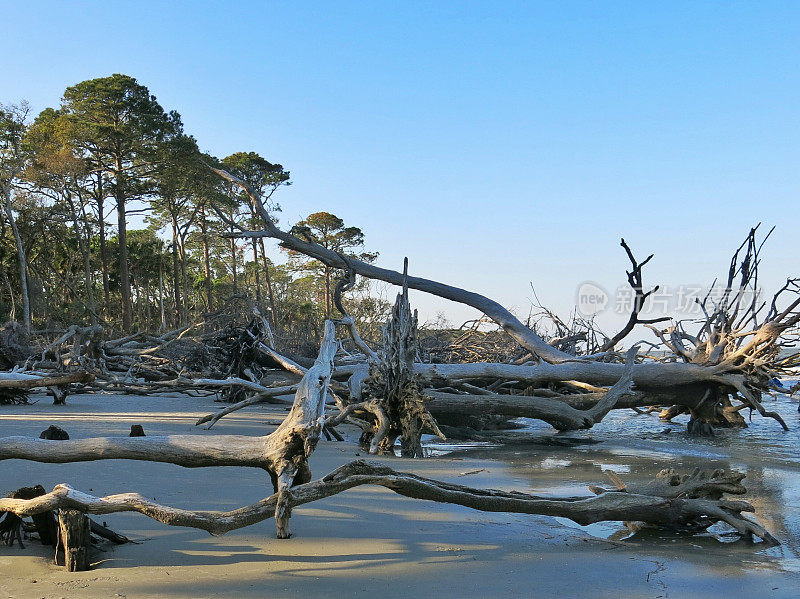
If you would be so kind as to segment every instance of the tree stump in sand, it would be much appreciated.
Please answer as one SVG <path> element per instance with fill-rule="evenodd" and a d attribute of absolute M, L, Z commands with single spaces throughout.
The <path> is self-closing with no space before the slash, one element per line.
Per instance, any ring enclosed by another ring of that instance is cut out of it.
<path fill-rule="evenodd" d="M 69 440 L 70 438 L 68 433 L 63 429 L 55 425 L 50 425 L 46 430 L 42 431 L 39 438 L 49 440 Z"/>
<path fill-rule="evenodd" d="M 88 553 L 90 541 L 90 523 L 88 517 L 82 512 L 70 509 L 62 509 L 59 514 L 60 544 L 63 548 L 64 554 L 64 565 L 68 572 L 84 571 L 89 568 Z"/>

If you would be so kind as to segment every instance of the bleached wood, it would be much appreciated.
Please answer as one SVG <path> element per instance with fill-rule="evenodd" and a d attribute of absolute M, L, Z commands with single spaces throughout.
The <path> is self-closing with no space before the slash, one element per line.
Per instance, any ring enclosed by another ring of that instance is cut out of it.
<path fill-rule="evenodd" d="M 298 384 L 292 409 L 278 428 L 271 434 L 263 437 L 186 435 L 108 438 L 97 438 L 63 441 L 51 441 L 26 437 L 0 437 L 0 459 L 22 459 L 50 463 L 64 463 L 110 459 L 128 459 L 176 464 L 185 467 L 226 466 L 242 466 L 263 468 L 276 478 L 279 492 L 289 487 L 299 475 L 301 484 L 311 478 L 307 462 L 316 445 L 323 425 L 326 394 L 333 368 L 333 362 L 337 347 L 334 323 L 326 320 L 324 335 L 317 359 Z M 279 535 L 287 531 L 283 520 L 279 525 Z"/>
<path fill-rule="evenodd" d="M 198 528 L 214 534 L 220 534 L 259 522 L 274 516 L 280 501 L 289 509 L 331 496 L 361 485 L 375 485 L 382 486 L 406 497 L 460 505 L 483 511 L 533 514 L 567 518 L 579 524 L 586 525 L 602 521 L 636 521 L 671 526 L 705 521 L 709 524 L 718 521 L 726 522 L 744 536 L 755 535 L 769 545 L 778 545 L 778 541 L 760 525 L 741 514 L 754 510 L 748 502 L 684 497 L 664 497 L 621 492 L 605 491 L 598 495 L 566 498 L 548 498 L 519 492 L 471 488 L 426 478 L 358 460 L 342 466 L 321 479 L 280 491 L 256 503 L 226 512 L 184 510 L 158 504 L 136 493 L 126 493 L 99 498 L 73 489 L 66 485 L 57 485 L 51 493 L 30 500 L 0 499 L 0 509 L 24 516 L 68 506 L 94 515 L 121 512 L 138 512 L 168 525 Z"/>
<path fill-rule="evenodd" d="M 484 313 L 501 327 L 522 346 L 541 359 L 555 363 L 576 358 L 574 356 L 554 348 L 521 322 L 509 311 L 497 302 L 483 295 L 427 279 L 409 276 L 404 279 L 403 273 L 375 266 L 351 257 L 345 259 L 339 254 L 312 241 L 304 240 L 277 227 L 264 205 L 261 195 L 239 178 L 221 169 L 209 167 L 222 177 L 241 187 L 253 200 L 265 227 L 262 231 L 242 231 L 241 237 L 269 237 L 277 239 L 282 242 L 283 246 L 319 260 L 329 266 L 346 270 L 350 269 L 363 276 L 401 286 L 406 282 L 409 288 L 421 291 L 470 306 Z"/>
<path fill-rule="evenodd" d="M 91 382 L 94 378 L 93 374 L 83 371 L 73 372 L 73 373 L 53 375 L 45 375 L 17 372 L 4 372 L 0 373 L 0 389 L 29 389 L 61 385 L 73 383 L 78 383 Z"/>

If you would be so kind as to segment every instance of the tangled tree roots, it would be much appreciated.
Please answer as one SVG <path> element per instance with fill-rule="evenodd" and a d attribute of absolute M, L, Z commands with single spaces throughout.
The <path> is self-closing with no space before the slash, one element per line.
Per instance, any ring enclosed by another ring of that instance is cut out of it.
<path fill-rule="evenodd" d="M 379 360 L 370 366 L 370 377 L 366 380 L 364 393 L 373 399 L 365 404 L 365 410 L 375 416 L 376 424 L 362 436 L 362 443 L 369 446 L 370 453 L 391 452 L 398 437 L 401 441 L 401 455 L 405 457 L 423 457 L 421 435 L 426 430 L 445 439 L 425 404 L 428 400 L 423 393 L 421 382 L 414 372 L 414 363 L 418 352 L 417 331 L 417 311 L 412 313 L 408 298 L 408 288 L 404 286 L 401 294 L 398 294 L 392 313 L 384 328 L 383 337 L 383 350 Z"/>

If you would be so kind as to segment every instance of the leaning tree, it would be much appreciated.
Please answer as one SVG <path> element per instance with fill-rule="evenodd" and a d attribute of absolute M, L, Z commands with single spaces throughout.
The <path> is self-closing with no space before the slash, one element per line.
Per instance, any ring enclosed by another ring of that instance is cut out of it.
<path fill-rule="evenodd" d="M 610 386 L 620 381 L 625 371 L 625 356 L 617 347 L 640 324 L 651 328 L 666 351 L 664 356 L 640 356 L 632 368 L 634 392 L 616 402 L 612 408 L 664 407 L 667 418 L 689 411 L 693 421 L 709 426 L 747 426 L 740 412 L 747 408 L 778 421 L 784 429 L 788 428 L 780 415 L 765 408 L 761 396 L 774 390 L 773 380 L 800 364 L 800 353 L 783 352 L 796 342 L 800 317 L 800 279 L 792 278 L 767 302 L 758 295 L 758 270 L 762 245 L 756 238 L 758 227 L 751 230 L 743 243 L 733 254 L 721 295 L 697 300 L 704 317 L 695 323 L 672 321 L 663 328 L 656 327 L 660 320 L 645 320 L 640 315 L 645 300 L 654 290 L 644 290 L 641 270 L 652 256 L 639 263 L 623 239 L 622 244 L 632 264 L 627 276 L 635 296 L 629 321 L 619 333 L 605 340 L 596 352 L 583 355 L 560 348 L 556 340 L 547 341 L 497 302 L 480 294 L 435 281 L 385 269 L 320 245 L 312 238 L 281 230 L 272 220 L 257 191 L 227 171 L 213 169 L 222 177 L 244 188 L 259 211 L 263 228 L 255 231 L 239 228 L 237 235 L 248 238 L 272 237 L 294 252 L 304 254 L 345 273 L 344 282 L 358 275 L 433 294 L 480 310 L 515 341 L 525 356 L 515 363 L 426 364 L 409 361 L 407 367 L 415 373 L 413 384 L 426 387 L 430 411 L 481 411 L 540 419 L 560 430 L 590 428 L 609 411 L 598 410 L 590 417 L 580 411 L 596 408 Z M 360 399 L 362 388 L 374 387 L 375 378 L 367 375 L 373 358 L 365 351 L 365 363 L 354 369 L 350 395 Z M 489 391 L 497 381 L 514 381 L 526 391 L 521 395 Z M 387 414 L 376 415 L 375 433 L 393 425 Z M 573 337 L 589 337 L 588 331 L 573 331 Z M 408 320 L 395 310 L 395 320 Z M 400 347 L 388 339 L 391 347 Z"/>

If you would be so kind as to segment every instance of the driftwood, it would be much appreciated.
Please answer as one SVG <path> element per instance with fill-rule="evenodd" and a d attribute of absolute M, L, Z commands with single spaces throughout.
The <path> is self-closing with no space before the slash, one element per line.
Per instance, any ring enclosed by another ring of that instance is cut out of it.
<path fill-rule="evenodd" d="M 460 395 L 432 390 L 426 390 L 425 394 L 431 400 L 425 404 L 434 416 L 459 414 L 466 415 L 485 413 L 500 414 L 512 417 L 527 417 L 544 421 L 561 431 L 588 429 L 601 421 L 617 404 L 625 395 L 632 395 L 632 368 L 638 348 L 634 347 L 628 353 L 627 371 L 608 391 L 604 393 L 587 409 L 578 409 L 565 402 L 555 401 L 551 398 L 515 395 Z"/>
<path fill-rule="evenodd" d="M 212 168 L 221 177 L 241 187 L 251 198 L 262 221 L 263 230 L 251 231 L 228 221 L 237 236 L 248 238 L 272 237 L 284 247 L 316 259 L 326 265 L 346 272 L 422 291 L 478 309 L 499 326 L 527 352 L 534 364 L 414 364 L 414 371 L 430 380 L 446 382 L 481 379 L 500 379 L 545 384 L 575 381 L 592 385 L 612 386 L 625 375 L 626 369 L 614 347 L 639 325 L 650 327 L 671 355 L 661 359 L 649 358 L 634 365 L 631 373 L 637 390 L 673 393 L 674 404 L 682 404 L 684 387 L 703 386 L 703 399 L 688 406 L 693 418 L 715 425 L 745 425 L 736 411 L 724 410 L 725 401 L 733 400 L 779 422 L 786 429 L 787 425 L 777 413 L 766 410 L 760 400 L 761 394 L 769 389 L 769 380 L 800 364 L 800 353 L 787 358 L 778 355 L 787 342 L 781 339 L 800 324 L 800 297 L 790 297 L 787 306 L 778 309 L 778 302 L 786 294 L 798 294 L 798 279 L 790 279 L 774 296 L 765 316 L 759 316 L 766 304 L 757 304 L 759 253 L 762 245 L 756 242 L 756 226 L 733 256 L 721 298 L 712 300 L 707 296 L 700 304 L 706 318 L 694 334 L 687 333 L 681 321 L 661 331 L 653 326 L 664 319 L 641 319 L 640 314 L 645 300 L 654 290 L 644 292 L 642 284 L 642 269 L 651 257 L 639 263 L 623 239 L 622 245 L 632 264 L 628 279 L 635 293 L 633 310 L 626 326 L 598 348 L 599 352 L 589 355 L 570 353 L 558 347 L 575 348 L 575 340 L 594 338 L 593 331 L 578 331 L 566 336 L 571 343 L 550 343 L 496 302 L 482 295 L 438 282 L 379 267 L 338 253 L 311 240 L 280 229 L 271 218 L 260 195 L 245 182 L 223 170 Z"/>
<path fill-rule="evenodd" d="M 302 375 L 304 369 L 274 349 L 274 339 L 269 324 L 255 307 L 248 310 L 252 317 L 246 325 L 235 325 L 228 319 L 221 319 L 223 328 L 199 335 L 200 323 L 158 334 L 139 332 L 116 339 L 105 339 L 106 330 L 100 325 L 85 327 L 73 325 L 65 330 L 39 331 L 18 341 L 14 334 L 19 328 L 7 325 L 0 330 L 0 355 L 14 359 L 11 372 L 0 372 L 0 403 L 26 403 L 26 389 L 45 386 L 54 397 L 54 403 L 64 403 L 70 384 L 84 391 L 109 391 L 117 393 L 149 394 L 176 391 L 199 394 L 220 393 L 225 401 L 237 401 L 245 399 L 261 388 L 266 375 L 279 369 Z M 213 319 L 220 315 L 208 315 Z"/>
<path fill-rule="evenodd" d="M 59 512 L 59 546 L 63 548 L 64 560 L 64 565 L 67 571 L 84 571 L 88 569 L 89 565 L 90 525 L 89 520 L 84 512 L 67 508 L 61 508 Z"/>
<path fill-rule="evenodd" d="M 27 403 L 27 393 L 31 390 L 37 388 L 47 388 L 54 399 L 54 405 L 64 405 L 68 392 L 70 383 L 88 383 L 94 380 L 94 374 L 82 370 L 65 374 L 43 374 L 12 371 L 0 373 L 0 403 Z"/>
<path fill-rule="evenodd" d="M 760 306 L 745 299 L 745 292 L 756 286 L 759 245 L 755 244 L 755 228 L 732 260 L 725 294 L 720 301 L 702 301 L 705 320 L 692 335 L 679 322 L 661 331 L 639 317 L 648 293 L 642 287 L 642 266 L 623 242 L 634 269 L 628 275 L 637 297 L 629 323 L 621 332 L 599 343 L 597 333 L 562 327 L 558 336 L 547 338 L 486 296 L 429 280 L 382 268 L 351 258 L 279 229 L 270 218 L 259 195 L 231 174 L 217 170 L 220 175 L 248 191 L 264 222 L 264 231 L 239 231 L 240 237 L 276 237 L 284 246 L 347 272 L 334 297 L 343 319 L 327 321 L 316 361 L 308 368 L 276 351 L 268 322 L 257 313 L 228 346 L 226 371 L 210 376 L 188 375 L 175 361 L 158 353 L 175 344 L 188 328 L 157 337 L 141 333 L 103 342 L 99 331 L 71 329 L 45 348 L 37 364 L 91 368 L 99 377 L 96 388 L 130 391 L 188 390 L 205 392 L 221 390 L 235 404 L 199 420 L 210 425 L 234 411 L 294 390 L 294 401 L 288 416 L 272 434 L 261 437 L 223 436 L 160 436 L 53 441 L 14 437 L 0 439 L 0 459 L 20 459 L 56 463 L 110 459 L 129 459 L 170 463 L 186 467 L 237 466 L 261 468 L 269 473 L 275 493 L 255 504 L 225 513 L 182 510 L 157 504 L 135 493 L 98 498 L 62 485 L 39 497 L 0 499 L 0 509 L 20 516 L 61 509 L 89 513 L 136 511 L 170 525 L 195 527 L 218 534 L 275 516 L 277 537 L 288 538 L 292 508 L 364 484 L 377 484 L 409 497 L 462 505 L 485 511 L 504 511 L 566 517 L 582 525 L 610 519 L 697 530 L 722 520 L 746 537 L 757 536 L 769 545 L 777 542 L 767 531 L 741 513 L 753 510 L 746 502 L 722 499 L 723 493 L 743 494 L 740 474 L 720 472 L 682 476 L 669 471 L 647 486 L 629 488 L 615 479 L 615 489 L 593 488 L 594 496 L 553 499 L 521 493 L 467 488 L 361 462 L 346 465 L 312 483 L 308 460 L 321 434 L 347 419 L 369 433 L 370 451 L 391 450 L 400 436 L 404 455 L 420 456 L 422 429 L 438 432 L 435 415 L 482 413 L 540 418 L 561 430 L 589 429 L 614 408 L 675 404 L 689 411 L 695 423 L 743 422 L 738 412 L 748 406 L 786 426 L 780 416 L 765 409 L 760 400 L 773 378 L 800 364 L 800 356 L 780 357 L 780 351 L 800 321 L 800 296 L 778 309 L 778 299 L 799 289 L 791 280 L 775 297 L 762 319 Z M 506 332 L 521 349 L 512 363 L 426 364 L 418 361 L 416 319 L 408 304 L 407 289 L 420 290 L 477 308 Z M 384 332 L 384 347 L 376 353 L 359 337 L 354 321 L 342 309 L 340 295 L 358 274 L 404 287 Z M 633 347 L 626 357 L 616 348 L 637 325 L 649 325 L 669 354 L 665 357 L 641 355 Z M 336 366 L 335 324 L 345 325 L 363 357 Z M 265 386 L 265 361 L 302 377 L 298 385 Z M 340 411 L 326 419 L 325 408 L 329 390 Z M 597 349 L 580 355 L 578 347 Z"/>
<path fill-rule="evenodd" d="M 375 355 L 368 371 L 368 378 L 364 378 L 362 388 L 358 393 L 359 397 L 365 395 L 371 399 L 362 404 L 363 410 L 375 416 L 375 424 L 367 427 L 361 440 L 371 454 L 392 451 L 397 437 L 401 442 L 401 455 L 405 457 L 423 457 L 421 439 L 422 433 L 427 430 L 445 439 L 427 408 L 420 382 L 414 373 L 414 361 L 418 353 L 417 332 L 417 313 L 411 311 L 408 296 L 408 289 L 405 285 L 397 298 L 391 314 L 383 330 L 383 348 L 380 356 Z M 356 339 L 357 333 L 352 325 L 351 334 Z M 351 379 L 351 389 L 355 386 Z"/>
<path fill-rule="evenodd" d="M 0 499 L 0 509 L 23 516 L 64 507 L 75 508 L 87 513 L 100 514 L 123 512 L 138 512 L 168 525 L 198 528 L 217 535 L 260 522 L 271 517 L 281 518 L 292 508 L 334 495 L 361 485 L 378 485 L 410 498 L 461 505 L 482 511 L 533 514 L 567 518 L 581 525 L 604 521 L 636 521 L 674 528 L 703 529 L 716 522 L 726 522 L 746 538 L 757 537 L 768 545 L 780 544 L 773 536 L 757 523 L 742 514 L 754 510 L 747 502 L 708 498 L 712 494 L 726 492 L 734 479 L 733 492 L 739 493 L 742 475 L 717 472 L 700 486 L 695 475 L 676 485 L 655 485 L 651 491 L 658 492 L 666 488 L 666 496 L 641 494 L 617 490 L 603 490 L 595 495 L 565 498 L 548 498 L 524 493 L 472 488 L 426 478 L 358 460 L 342 466 L 321 479 L 278 492 L 256 503 L 227 512 L 193 511 L 160 505 L 136 493 L 127 493 L 99 498 L 73 489 L 66 485 L 57 485 L 52 492 L 32 500 Z"/>
<path fill-rule="evenodd" d="M 24 548 L 22 541 L 22 530 L 23 524 L 22 517 L 11 512 L 4 513 L 0 509 L 0 540 L 9 546 L 13 546 L 15 539 L 21 548 Z M 42 545 L 55 545 L 58 537 L 58 529 L 55 517 L 52 511 L 45 511 L 33 514 L 32 519 Z M 7 498 L 28 500 L 45 495 L 46 491 L 40 484 L 30 487 L 23 487 L 8 494 Z"/>
<path fill-rule="evenodd" d="M 282 403 L 275 399 L 276 397 L 293 393 L 297 391 L 298 385 L 269 388 L 258 386 L 260 387 L 256 395 L 229 406 L 212 414 L 201 417 L 195 424 L 200 425 L 207 423 L 209 429 L 219 420 L 223 417 L 233 412 L 248 406 L 260 403 Z"/>
<path fill-rule="evenodd" d="M 188 467 L 221 466 L 244 466 L 262 468 L 268 472 L 279 497 L 284 497 L 287 489 L 294 484 L 301 484 L 310 480 L 308 458 L 316 446 L 324 423 L 324 408 L 336 350 L 335 329 L 333 322 L 327 321 L 319 355 L 315 363 L 306 373 L 298 385 L 293 406 L 286 418 L 274 432 L 264 437 L 220 436 L 199 437 L 192 435 L 104 438 L 58 441 L 17 437 L 0 438 L 0 459 L 26 459 L 39 462 L 62 463 L 108 459 L 126 459 L 170 463 Z M 279 538 L 288 538 L 288 523 L 291 507 L 281 501 L 276 521 Z"/>
<path fill-rule="evenodd" d="M 63 385 L 73 383 L 82 383 L 91 382 L 94 378 L 93 374 L 83 371 L 70 373 L 61 375 L 40 375 L 31 373 L 17 372 L 0 373 L 0 391 L 9 389 L 20 390 L 29 390 L 31 389 Z"/>
<path fill-rule="evenodd" d="M 484 511 L 502 511 L 565 517 L 582 525 L 607 520 L 639 521 L 654 525 L 698 530 L 722 520 L 747 538 L 755 536 L 767 544 L 778 543 L 765 529 L 742 514 L 753 509 L 747 502 L 723 500 L 722 492 L 743 493 L 742 475 L 717 472 L 708 477 L 697 473 L 684 477 L 671 473 L 652 486 L 641 489 L 593 489 L 597 495 L 556 499 L 514 492 L 470 488 L 434 480 L 359 461 L 343 466 L 321 479 L 312 482 L 308 459 L 316 446 L 325 422 L 325 405 L 337 347 L 334 321 L 326 321 L 324 336 L 317 359 L 298 384 L 292 409 L 274 433 L 261 437 L 227 436 L 167 436 L 99 438 L 57 441 L 19 437 L 0 438 L 0 459 L 26 459 L 39 462 L 62 463 L 108 459 L 129 459 L 170 463 L 186 467 L 241 466 L 265 469 L 272 479 L 274 493 L 254 504 L 227 512 L 193 511 L 164 506 L 135 493 L 96 497 L 59 484 L 50 492 L 30 498 L 0 498 L 0 510 L 20 517 L 62 510 L 69 567 L 82 568 L 85 561 L 84 542 L 71 540 L 75 534 L 80 537 L 89 525 L 83 514 L 102 514 L 126 511 L 139 512 L 168 525 L 195 527 L 216 535 L 274 517 L 278 539 L 290 537 L 288 526 L 292 508 L 365 484 L 380 485 L 407 497 L 461 505 Z M 573 424 L 586 425 L 605 414 L 620 396 L 628 393 L 635 350 L 629 352 L 626 376 L 583 415 L 565 419 Z"/>
<path fill-rule="evenodd" d="M 45 510 L 30 514 L 37 534 L 42 545 L 56 547 L 56 558 L 58 558 L 58 549 L 65 547 L 61 526 L 65 521 L 62 513 L 57 520 L 56 516 L 57 510 Z M 20 548 L 24 548 L 22 538 L 25 525 L 23 518 L 26 514 L 17 514 L 12 511 L 4 512 L 0 509 L 0 541 L 11 547 L 16 539 Z M 130 542 L 128 538 L 88 518 L 91 533 L 117 544 L 122 544 Z M 12 499 L 29 500 L 45 496 L 47 492 L 41 484 L 30 487 L 23 487 L 12 492 L 6 497 Z M 76 520 L 67 517 L 67 522 Z M 93 538 L 89 537 L 90 542 L 96 542 Z M 76 562 L 81 562 L 79 557 Z"/>

